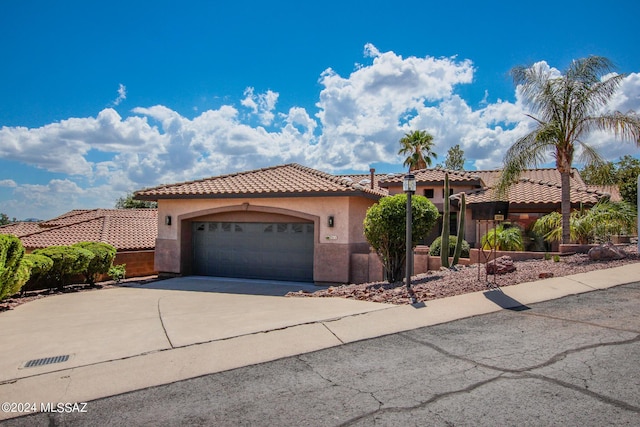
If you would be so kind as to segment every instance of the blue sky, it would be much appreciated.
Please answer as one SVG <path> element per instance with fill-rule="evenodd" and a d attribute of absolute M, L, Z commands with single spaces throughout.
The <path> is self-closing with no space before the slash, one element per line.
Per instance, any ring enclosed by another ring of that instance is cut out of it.
<path fill-rule="evenodd" d="M 636 20 L 640 11 L 637 2 L 625 0 L 609 5 L 593 1 L 484 2 L 378 1 L 254 1 L 222 2 L 200 1 L 112 1 L 108 2 L 4 0 L 0 4 L 0 47 L 3 59 L 0 69 L 0 211 L 12 217 L 49 219 L 71 209 L 112 207 L 119 196 L 144 187 L 293 162 L 335 173 L 368 170 L 371 165 L 381 172 L 402 171 L 402 159 L 397 156 L 398 140 L 410 129 L 424 129 L 433 134 L 440 162 L 451 145 L 462 145 L 469 169 L 499 168 L 506 148 L 530 126 L 508 73 L 512 67 L 540 62 L 563 71 L 572 59 L 592 55 L 606 56 L 616 64 L 618 72 L 629 74 L 614 101 L 616 109 L 640 111 L 640 46 Z M 601 134 L 589 139 L 607 159 L 615 161 L 624 154 L 639 155 L 634 144 L 621 144 Z"/>

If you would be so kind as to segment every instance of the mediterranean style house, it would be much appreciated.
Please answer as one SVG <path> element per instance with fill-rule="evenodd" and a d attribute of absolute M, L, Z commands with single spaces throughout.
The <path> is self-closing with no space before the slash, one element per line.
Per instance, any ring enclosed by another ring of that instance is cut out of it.
<path fill-rule="evenodd" d="M 155 274 L 154 263 L 154 250 L 158 227 L 157 209 L 92 209 L 90 210 L 73 210 L 51 220 L 36 222 L 17 222 L 0 227 L 0 234 L 11 234 L 17 236 L 21 241 L 27 252 L 51 246 L 68 245 L 84 241 L 104 242 L 113 245 L 117 250 L 114 264 L 126 264 L 127 277 L 137 277 Z"/>
<path fill-rule="evenodd" d="M 358 278 L 378 276 L 365 270 L 379 266 L 358 262 L 371 251 L 364 237 L 363 224 L 367 209 L 383 197 L 402 192 L 403 174 L 379 175 L 372 169 L 369 175 L 334 175 L 296 164 L 283 165 L 140 190 L 134 194 L 136 199 L 158 201 L 157 239 L 155 243 L 155 269 L 162 274 L 177 275 L 202 275 L 314 282 L 320 284 L 357 282 Z M 428 198 L 441 210 L 446 200 L 451 200 L 454 206 L 451 224 L 455 224 L 457 194 L 467 193 L 467 218 L 464 237 L 473 247 L 480 239 L 488 205 L 494 201 L 493 187 L 501 171 L 454 171 L 435 168 L 414 171 L 417 183 L 417 193 Z M 526 226 L 539 217 L 560 208 L 560 176 L 555 169 L 528 170 L 508 192 L 508 208 L 505 219 Z M 590 206 L 603 198 L 619 199 L 619 195 L 586 186 L 576 171 L 572 179 L 571 204 Z M 451 195 L 443 194 L 445 172 L 449 174 Z M 435 228 L 425 240 L 427 246 L 441 231 Z"/>

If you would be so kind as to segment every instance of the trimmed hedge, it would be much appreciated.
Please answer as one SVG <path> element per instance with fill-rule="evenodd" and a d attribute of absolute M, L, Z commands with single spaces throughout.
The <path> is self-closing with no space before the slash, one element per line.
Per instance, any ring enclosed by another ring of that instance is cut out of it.
<path fill-rule="evenodd" d="M 16 236 L 10 235 L 0 235 L 0 299 L 17 293 L 22 285 L 28 280 L 28 269 L 22 262 L 25 251 L 21 242 Z"/>
<path fill-rule="evenodd" d="M 67 246 L 53 246 L 36 250 L 32 254 L 47 256 L 53 261 L 53 265 L 49 271 L 45 273 L 45 277 L 43 279 L 50 283 L 51 287 L 55 286 L 59 289 L 63 288 L 70 277 L 74 275 L 83 274 L 87 269 L 91 261 L 95 255 L 90 251 L 79 247 Z"/>
<path fill-rule="evenodd" d="M 38 289 L 47 288 L 46 282 L 47 272 L 52 268 L 54 263 L 53 260 L 45 256 L 31 253 L 32 254 L 25 254 L 23 260 L 28 266 L 30 270 L 30 277 L 26 283 L 21 287 L 21 292 Z"/>

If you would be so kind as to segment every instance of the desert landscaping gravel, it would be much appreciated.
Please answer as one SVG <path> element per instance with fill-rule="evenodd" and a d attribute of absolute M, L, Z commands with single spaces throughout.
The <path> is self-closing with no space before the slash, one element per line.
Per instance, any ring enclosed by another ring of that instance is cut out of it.
<path fill-rule="evenodd" d="M 516 271 L 496 276 L 485 274 L 485 265 L 457 266 L 453 269 L 443 269 L 439 271 L 432 271 L 412 277 L 412 289 L 418 301 L 427 301 L 456 295 L 485 290 L 494 286 L 505 287 L 521 283 L 537 281 L 547 277 L 559 277 L 608 268 L 618 267 L 626 264 L 640 262 L 636 245 L 628 245 L 618 248 L 624 251 L 625 258 L 620 260 L 592 261 L 587 254 L 575 254 L 560 257 L 559 261 L 539 259 L 513 262 Z M 310 293 L 306 292 L 293 292 L 286 295 L 292 297 L 340 297 L 375 302 L 395 304 L 411 304 L 409 293 L 403 283 L 390 284 L 384 281 L 380 282 L 336 286 Z"/>

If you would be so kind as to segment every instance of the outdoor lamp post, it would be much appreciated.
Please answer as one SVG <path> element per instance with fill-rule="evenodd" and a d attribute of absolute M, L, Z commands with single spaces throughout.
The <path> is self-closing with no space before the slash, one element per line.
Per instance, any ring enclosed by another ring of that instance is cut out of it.
<path fill-rule="evenodd" d="M 412 245 L 412 196 L 416 189 L 416 180 L 414 175 L 409 172 L 409 173 L 404 176 L 403 185 L 403 191 L 407 194 L 406 215 L 406 287 L 412 304 L 416 302 L 416 300 L 411 288 L 411 276 L 413 260 Z"/>

